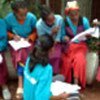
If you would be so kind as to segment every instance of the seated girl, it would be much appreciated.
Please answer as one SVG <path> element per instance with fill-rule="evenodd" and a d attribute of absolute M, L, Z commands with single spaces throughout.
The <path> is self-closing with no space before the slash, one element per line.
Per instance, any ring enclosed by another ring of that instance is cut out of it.
<path fill-rule="evenodd" d="M 67 3 L 67 6 L 65 10 L 67 17 L 66 15 L 65 24 L 66 33 L 63 38 L 65 42 L 66 42 L 69 43 L 67 50 L 65 52 L 62 57 L 62 62 L 61 73 L 66 77 L 66 81 L 68 82 L 72 82 L 72 73 L 73 71 L 74 83 L 77 84 L 78 84 L 82 86 L 82 88 L 85 88 L 86 84 L 86 57 L 87 51 L 88 49 L 86 44 L 85 41 L 75 41 L 72 43 L 70 43 L 68 42 L 78 34 L 89 28 L 90 28 L 89 22 L 87 18 L 85 17 L 81 17 L 79 13 L 79 9 L 80 11 L 77 1 L 71 1 Z"/>
<path fill-rule="evenodd" d="M 37 31 L 37 33 L 39 37 L 45 33 L 51 35 L 53 37 L 54 41 L 54 45 L 52 49 L 52 50 L 49 55 L 50 63 L 52 64 L 53 68 L 53 72 L 54 74 L 58 74 L 60 72 L 60 68 L 61 54 L 61 35 L 64 34 L 64 30 L 63 23 L 64 25 L 63 18 L 59 15 L 54 15 L 54 14 L 50 9 L 50 8 L 44 5 L 43 5 L 40 10 L 41 14 L 41 17 L 38 21 L 36 25 Z"/>
<path fill-rule="evenodd" d="M 65 100 L 65 97 L 66 99 L 68 95 L 64 93 L 58 96 L 52 96 L 50 90 L 51 85 L 52 81 L 52 77 L 53 73 L 52 71 L 52 67 L 49 63 L 49 53 L 52 47 L 54 42 L 52 38 L 52 37 L 47 34 L 45 34 L 41 36 L 38 40 L 32 52 L 28 58 L 26 64 L 24 72 L 24 92 L 23 99 L 26 100 L 51 100 L 49 99 L 54 100 Z"/>
<path fill-rule="evenodd" d="M 23 89 L 22 83 L 23 75 L 23 67 L 25 63 L 27 57 L 29 53 L 33 47 L 34 41 L 35 41 L 37 36 L 36 33 L 35 27 L 36 21 L 36 16 L 29 12 L 28 13 L 27 5 L 25 1 L 15 0 L 17 1 L 14 1 L 11 5 L 13 12 L 7 15 L 5 19 L 7 25 L 8 31 L 8 38 L 10 39 L 14 39 L 12 40 L 18 41 L 22 38 L 23 38 L 27 41 L 28 41 L 32 44 L 31 47 L 23 49 L 21 49 L 17 51 L 16 51 L 10 47 L 12 58 L 13 64 L 14 62 L 14 66 L 17 70 L 18 74 L 18 86 L 17 90 L 16 95 L 17 98 L 21 98 L 22 97 Z"/>

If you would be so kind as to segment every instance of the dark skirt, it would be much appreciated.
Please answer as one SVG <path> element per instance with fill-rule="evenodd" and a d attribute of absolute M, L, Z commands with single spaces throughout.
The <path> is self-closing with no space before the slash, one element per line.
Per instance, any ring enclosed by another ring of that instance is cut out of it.
<path fill-rule="evenodd" d="M 2 57 L 3 57 L 3 61 L 0 65 L 0 85 L 4 85 L 7 81 L 8 73 L 6 62 L 4 55 L 4 53 L 1 53 Z"/>

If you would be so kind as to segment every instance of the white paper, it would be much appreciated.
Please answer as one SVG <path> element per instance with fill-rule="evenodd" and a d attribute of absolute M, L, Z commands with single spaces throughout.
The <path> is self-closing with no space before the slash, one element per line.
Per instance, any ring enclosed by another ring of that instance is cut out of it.
<path fill-rule="evenodd" d="M 3 58 L 1 54 L 0 55 L 0 65 L 3 61 Z"/>
<path fill-rule="evenodd" d="M 23 48 L 27 48 L 31 46 L 31 44 L 27 41 L 25 39 L 21 38 L 20 41 L 17 41 L 13 40 L 9 41 L 9 43 L 15 51 L 16 51 Z"/>
<path fill-rule="evenodd" d="M 34 85 L 35 84 L 37 83 L 36 79 L 32 77 L 29 75 L 28 74 L 25 70 L 24 73 L 24 74 L 27 79 L 30 83 Z"/>
<path fill-rule="evenodd" d="M 85 31 L 80 33 L 74 37 L 71 41 L 72 42 L 76 41 L 77 40 L 82 41 L 87 39 L 86 36 L 87 35 L 91 35 L 92 37 L 99 38 L 100 36 L 99 28 L 97 27 L 93 27 L 95 28 L 89 28 L 89 29 Z"/>
<path fill-rule="evenodd" d="M 51 86 L 51 91 L 54 96 L 56 96 L 65 92 L 69 94 L 74 93 L 80 93 L 77 91 L 81 89 L 78 85 L 74 85 L 63 82 L 59 81 L 55 81 L 57 82 L 53 82 Z"/>
<path fill-rule="evenodd" d="M 96 27 L 95 30 L 96 31 L 92 34 L 91 35 L 92 37 L 99 38 L 100 36 L 100 32 L 99 27 Z"/>

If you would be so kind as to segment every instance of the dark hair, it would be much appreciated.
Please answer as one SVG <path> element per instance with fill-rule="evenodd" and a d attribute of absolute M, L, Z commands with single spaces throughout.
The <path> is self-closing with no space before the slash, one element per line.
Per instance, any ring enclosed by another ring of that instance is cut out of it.
<path fill-rule="evenodd" d="M 47 34 L 46 34 L 44 35 L 43 35 L 38 39 L 32 52 L 30 55 L 29 68 L 30 72 L 32 72 L 36 64 L 43 64 L 41 65 L 46 66 L 49 62 L 48 52 L 49 53 L 48 51 L 52 48 L 54 41 L 52 37 L 53 36 L 51 36 Z"/>
<path fill-rule="evenodd" d="M 52 12 L 48 6 L 44 5 L 40 6 L 39 5 L 40 13 L 40 14 L 43 20 L 45 21 L 47 18 Z"/>
<path fill-rule="evenodd" d="M 17 11 L 21 8 L 27 8 L 27 3 L 25 1 L 21 0 L 18 0 L 11 2 L 11 6 L 12 10 Z"/>

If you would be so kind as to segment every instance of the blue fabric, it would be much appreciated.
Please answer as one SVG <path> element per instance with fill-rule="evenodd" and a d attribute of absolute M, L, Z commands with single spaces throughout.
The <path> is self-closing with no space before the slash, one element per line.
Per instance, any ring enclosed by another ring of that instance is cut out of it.
<path fill-rule="evenodd" d="M 68 17 L 65 19 L 68 21 L 69 25 L 71 28 L 75 36 L 77 33 L 77 26 L 73 24 L 70 18 Z"/>
<path fill-rule="evenodd" d="M 5 19 L 7 26 L 8 31 L 14 32 L 13 33 L 25 38 L 27 38 L 31 33 L 35 27 L 36 25 L 36 20 L 37 22 L 36 16 L 29 12 L 30 13 L 27 13 L 26 19 L 24 23 L 22 24 L 19 23 L 16 18 L 14 14 L 15 13 L 11 13 L 7 15 Z"/>
<path fill-rule="evenodd" d="M 17 72 L 18 76 L 23 76 L 24 69 L 25 68 L 19 65 L 17 67 Z"/>
<path fill-rule="evenodd" d="M 77 26 L 73 24 L 70 18 L 68 17 L 65 19 L 68 21 L 69 25 L 71 28 L 75 36 L 77 33 Z M 83 17 L 83 22 L 84 30 L 86 30 L 90 28 L 90 25 L 88 19 L 85 17 Z"/>
<path fill-rule="evenodd" d="M 64 22 L 62 17 L 59 15 L 55 15 L 55 22 L 53 26 L 51 27 L 47 26 L 44 21 L 40 18 L 37 23 L 36 25 L 38 36 L 40 36 L 46 33 L 49 34 L 53 33 L 52 32 L 52 29 L 56 26 L 60 26 L 60 28 L 57 34 L 58 35 L 53 35 L 54 40 L 58 42 L 62 41 L 61 40 L 62 34 L 66 34 L 64 33 L 65 31 Z"/>
<path fill-rule="evenodd" d="M 27 60 L 24 72 L 24 95 L 23 93 L 24 100 L 50 100 L 51 93 L 50 90 L 51 85 L 52 81 L 52 66 L 48 64 L 48 65 L 44 67 L 40 64 L 37 64 L 34 69 L 30 74 L 30 72 L 28 66 L 29 68 L 29 62 L 30 58 L 27 59 L 29 60 Z M 34 79 L 36 82 L 37 83 L 30 82 Z"/>
<path fill-rule="evenodd" d="M 88 19 L 85 17 L 83 17 L 83 25 L 85 30 L 89 29 L 90 28 L 90 24 Z"/>
<path fill-rule="evenodd" d="M 71 19 L 67 16 L 66 19 L 68 21 L 69 25 L 72 30 L 75 36 L 77 33 L 77 26 L 72 23 Z M 85 17 L 83 17 L 83 24 L 84 30 L 86 30 L 90 28 L 90 24 L 88 19 Z M 62 41 L 64 41 L 64 36 L 65 38 L 66 34 L 65 32 L 62 37 Z M 77 43 L 80 41 L 77 41 L 79 40 L 75 41 Z M 65 27 L 66 27 L 66 26 L 65 25 Z"/>
<path fill-rule="evenodd" d="M 0 52 L 1 52 L 6 49 L 7 45 L 7 30 L 6 25 L 4 20 L 0 19 Z"/>

